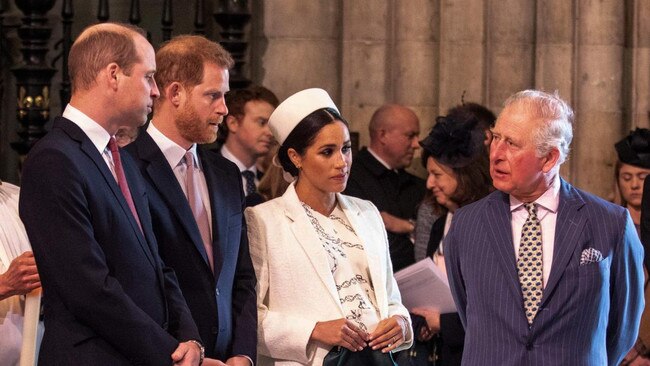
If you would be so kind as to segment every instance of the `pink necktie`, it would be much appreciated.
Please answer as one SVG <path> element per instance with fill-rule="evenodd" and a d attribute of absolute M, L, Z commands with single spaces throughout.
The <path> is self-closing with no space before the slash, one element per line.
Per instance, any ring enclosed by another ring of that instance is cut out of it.
<path fill-rule="evenodd" d="M 208 215 L 201 198 L 199 186 L 195 174 L 199 174 L 199 171 L 195 166 L 192 152 L 187 151 L 184 158 L 187 166 L 186 175 L 186 190 L 189 203 L 201 235 L 211 269 L 214 271 L 212 242 Z"/>
<path fill-rule="evenodd" d="M 140 222 L 139 217 L 134 204 L 127 181 L 125 177 L 117 144 L 115 138 L 111 137 L 109 140 L 108 146 L 111 152 L 112 157 L 114 166 L 115 173 L 117 180 L 118 184 L 129 207 L 135 219 L 139 226 L 142 232 L 142 227 Z"/>

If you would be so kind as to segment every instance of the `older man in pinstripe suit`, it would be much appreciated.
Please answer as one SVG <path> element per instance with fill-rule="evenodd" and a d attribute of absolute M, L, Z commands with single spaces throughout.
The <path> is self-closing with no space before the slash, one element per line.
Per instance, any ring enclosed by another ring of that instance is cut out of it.
<path fill-rule="evenodd" d="M 511 96 L 506 102 L 493 130 L 494 137 L 490 150 L 490 172 L 497 191 L 477 202 L 457 211 L 444 244 L 450 284 L 466 334 L 462 365 L 617 365 L 635 341 L 643 305 L 643 251 L 628 211 L 573 187 L 559 177 L 560 166 L 567 157 L 572 136 L 573 111 L 559 96 L 529 89 Z"/>

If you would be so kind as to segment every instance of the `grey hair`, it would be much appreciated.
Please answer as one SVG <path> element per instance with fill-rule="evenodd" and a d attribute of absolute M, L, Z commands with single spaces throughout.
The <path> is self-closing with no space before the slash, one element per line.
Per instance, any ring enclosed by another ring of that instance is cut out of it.
<path fill-rule="evenodd" d="M 571 107 L 563 100 L 559 96 L 557 90 L 552 94 L 537 90 L 526 90 L 515 93 L 504 102 L 504 107 L 514 104 L 520 104 L 526 108 L 532 115 L 542 120 L 538 128 L 533 131 L 533 140 L 536 146 L 537 156 L 542 157 L 548 154 L 553 148 L 557 148 L 560 154 L 558 165 L 565 162 L 570 152 L 570 146 L 573 136 L 573 131 L 574 113 Z"/>

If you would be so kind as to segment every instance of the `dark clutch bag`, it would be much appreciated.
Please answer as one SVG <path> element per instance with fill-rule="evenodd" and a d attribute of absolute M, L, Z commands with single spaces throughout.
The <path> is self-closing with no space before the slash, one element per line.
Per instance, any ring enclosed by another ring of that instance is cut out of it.
<path fill-rule="evenodd" d="M 352 352 L 346 348 L 342 347 L 335 347 L 324 357 L 323 366 L 397 366 L 394 360 L 391 352 L 387 353 L 382 353 L 381 350 L 373 350 L 369 347 L 364 348 L 362 351 Z"/>

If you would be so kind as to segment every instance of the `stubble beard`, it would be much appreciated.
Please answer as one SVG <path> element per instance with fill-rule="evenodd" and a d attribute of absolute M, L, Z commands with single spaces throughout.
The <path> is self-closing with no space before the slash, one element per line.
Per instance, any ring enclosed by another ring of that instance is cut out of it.
<path fill-rule="evenodd" d="M 221 118 L 217 121 L 210 119 L 204 122 L 201 121 L 199 116 L 194 107 L 190 105 L 186 105 L 178 114 L 176 118 L 176 125 L 180 134 L 185 140 L 200 144 L 213 143 L 217 137 L 217 128 L 213 129 L 208 123 L 215 122 L 220 123 Z"/>

